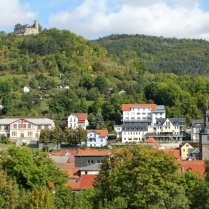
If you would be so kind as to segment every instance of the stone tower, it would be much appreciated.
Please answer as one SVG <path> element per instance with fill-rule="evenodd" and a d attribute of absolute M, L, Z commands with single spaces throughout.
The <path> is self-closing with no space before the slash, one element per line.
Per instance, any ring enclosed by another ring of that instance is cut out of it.
<path fill-rule="evenodd" d="M 37 20 L 35 20 L 34 23 L 35 28 L 37 33 L 39 33 L 39 24 Z"/>
<path fill-rule="evenodd" d="M 205 109 L 204 116 L 204 124 L 203 122 L 202 127 L 200 133 L 200 146 L 201 160 L 209 160 L 209 109 L 207 109 L 206 111 Z"/>

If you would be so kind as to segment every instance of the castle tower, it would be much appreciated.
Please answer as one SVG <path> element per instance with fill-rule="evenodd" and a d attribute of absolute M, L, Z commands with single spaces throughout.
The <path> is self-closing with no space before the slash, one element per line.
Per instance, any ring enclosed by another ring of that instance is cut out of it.
<path fill-rule="evenodd" d="M 37 20 L 34 21 L 35 28 L 37 33 L 39 33 L 39 24 Z"/>
<path fill-rule="evenodd" d="M 202 128 L 200 132 L 200 145 L 201 159 L 204 160 L 209 160 L 209 109 L 207 109 L 206 111 L 205 109 L 204 116 L 204 122 Z"/>

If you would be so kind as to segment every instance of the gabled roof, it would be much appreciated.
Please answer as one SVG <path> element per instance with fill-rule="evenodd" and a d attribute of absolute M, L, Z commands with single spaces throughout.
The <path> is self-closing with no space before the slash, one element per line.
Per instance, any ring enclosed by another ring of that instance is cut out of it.
<path fill-rule="evenodd" d="M 148 138 L 145 142 L 148 143 L 153 144 L 158 148 L 162 146 L 153 138 Z"/>
<path fill-rule="evenodd" d="M 11 116 L 9 117 L 5 117 L 4 119 L 0 119 L 0 125 L 8 125 L 15 122 L 16 121 L 23 119 L 33 124 L 38 125 L 51 125 L 54 121 L 50 119 L 42 117 L 36 117 L 30 116 L 32 117 L 26 116 Z"/>
<path fill-rule="evenodd" d="M 79 155 L 88 156 L 92 156 L 90 155 L 95 156 L 103 156 L 107 155 L 112 151 L 108 150 L 92 150 L 94 149 L 90 150 L 80 150 L 82 149 L 78 150 L 77 154 L 74 156 L 81 156 Z"/>
<path fill-rule="evenodd" d="M 146 107 L 150 107 L 152 111 L 155 111 L 157 109 L 157 105 L 155 104 L 140 104 L 134 103 L 136 104 L 122 104 L 122 111 L 128 111 L 132 108 L 134 108 L 141 107 L 139 108 Z"/>
<path fill-rule="evenodd" d="M 88 118 L 88 114 L 86 113 L 73 113 L 75 114 L 70 114 L 76 116 L 78 118 L 78 122 L 83 122 Z"/>
<path fill-rule="evenodd" d="M 104 137 L 108 136 L 108 130 L 87 130 L 87 133 L 94 132 L 98 133 L 100 137 Z"/>
<path fill-rule="evenodd" d="M 181 168 L 181 172 L 185 172 L 191 170 L 193 172 L 198 172 L 203 175 L 204 175 L 206 171 L 205 166 L 205 164 L 203 160 L 197 160 L 189 161 L 185 160 L 187 161 L 179 161 L 182 167 Z"/>
<path fill-rule="evenodd" d="M 190 143 L 186 143 L 182 145 L 181 148 L 181 149 L 185 147 L 186 147 L 186 145 L 189 145 L 190 148 L 193 148 L 192 145 L 188 144 Z M 188 147 L 189 146 L 187 146 L 187 147 Z"/>
<path fill-rule="evenodd" d="M 93 187 L 93 184 L 97 176 L 98 175 L 94 175 L 84 174 L 86 175 L 82 175 L 80 179 L 80 181 L 72 182 L 70 181 L 66 183 L 66 185 L 71 187 L 73 191 L 74 190 L 83 190 L 88 189 Z"/>
<path fill-rule="evenodd" d="M 190 125 L 194 126 L 198 126 L 198 127 L 202 126 L 202 125 L 204 121 L 203 119 L 194 119 L 193 121 L 192 119 L 192 124 Z"/>
<path fill-rule="evenodd" d="M 101 169 L 101 163 L 97 163 L 93 164 L 83 167 L 80 168 L 80 171 L 100 171 Z"/>
<path fill-rule="evenodd" d="M 180 122 L 184 122 L 185 124 L 186 120 L 185 118 L 156 118 L 156 126 L 162 126 L 166 120 L 168 120 L 175 126 L 179 126 L 180 124 Z"/>
<path fill-rule="evenodd" d="M 82 190 L 86 189 L 94 187 L 93 186 L 93 184 L 97 176 L 98 175 L 90 175 L 86 174 L 88 175 L 83 175 L 81 176 L 79 188 Z"/>
<path fill-rule="evenodd" d="M 180 149 L 179 148 L 176 148 L 172 149 L 165 149 L 162 151 L 166 154 L 170 154 L 173 155 L 175 159 L 180 159 L 181 157 L 180 153 Z"/>

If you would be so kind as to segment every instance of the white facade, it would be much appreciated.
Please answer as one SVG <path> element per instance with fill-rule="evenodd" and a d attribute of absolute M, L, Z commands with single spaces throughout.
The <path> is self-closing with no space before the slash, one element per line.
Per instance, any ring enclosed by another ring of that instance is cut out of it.
<path fill-rule="evenodd" d="M 143 141 L 146 137 L 145 136 L 147 132 L 148 131 L 122 131 L 122 143 L 133 142 L 139 142 Z"/>
<path fill-rule="evenodd" d="M 114 125 L 114 129 L 116 132 L 117 137 L 116 135 L 117 139 L 121 139 L 122 137 L 122 125 Z"/>
<path fill-rule="evenodd" d="M 195 141 L 199 141 L 200 139 L 199 134 L 203 124 L 204 124 L 204 121 L 200 119 L 198 120 L 192 120 L 191 129 L 191 140 Z"/>
<path fill-rule="evenodd" d="M 26 85 L 23 89 L 23 92 L 30 92 L 30 87 L 26 87 Z"/>
<path fill-rule="evenodd" d="M 170 133 L 168 132 L 175 134 L 179 134 L 180 132 L 180 128 L 179 124 L 176 124 L 176 125 L 172 123 L 169 119 L 165 119 L 167 120 L 162 124 L 156 127 L 156 132 L 157 134 L 164 133 Z"/>
<path fill-rule="evenodd" d="M 107 145 L 108 133 L 108 131 L 106 130 L 89 130 L 87 134 L 87 147 L 102 147 Z"/>
<path fill-rule="evenodd" d="M 78 127 L 82 127 L 85 131 L 86 129 L 89 124 L 87 117 L 88 119 L 88 117 L 87 113 L 74 113 L 76 114 L 72 114 L 68 117 L 67 126 L 68 128 L 72 127 L 73 129 L 77 129 Z"/>
<path fill-rule="evenodd" d="M 152 104 L 126 104 L 129 105 L 128 108 L 123 108 L 122 106 L 123 115 L 122 119 L 126 122 L 132 122 L 136 121 L 141 122 L 146 122 L 152 126 L 156 123 L 156 118 L 164 118 L 166 117 L 166 113 L 164 107 L 165 106 L 160 105 L 160 106 Z M 155 108 L 152 107 L 154 106 Z"/>
<path fill-rule="evenodd" d="M 125 142 L 138 142 L 143 140 L 146 139 L 145 135 L 149 132 L 153 132 L 156 124 L 156 119 L 159 118 L 165 118 L 166 116 L 165 108 L 163 105 L 149 104 L 123 104 L 122 107 L 123 114 L 122 117 L 123 125 L 119 126 L 119 125 L 114 126 L 114 129 L 117 133 L 117 138 L 122 140 L 120 141 Z M 130 124 L 126 127 L 127 123 Z"/>
<path fill-rule="evenodd" d="M 37 141 L 39 139 L 40 133 L 42 129 L 48 129 L 52 130 L 55 128 L 55 124 L 53 120 L 41 117 L 7 117 L 9 118 L 0 119 L 0 134 L 4 134 L 5 135 L 11 139 L 22 139 L 23 141 L 28 139 Z"/>

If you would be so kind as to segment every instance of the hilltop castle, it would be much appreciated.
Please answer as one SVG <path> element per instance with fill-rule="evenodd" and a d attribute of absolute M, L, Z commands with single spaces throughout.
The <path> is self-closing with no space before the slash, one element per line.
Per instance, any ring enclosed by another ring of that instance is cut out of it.
<path fill-rule="evenodd" d="M 20 35 L 30 35 L 34 34 L 34 35 L 39 33 L 39 24 L 37 20 L 35 20 L 34 23 L 34 27 L 29 25 L 28 24 L 24 25 L 17 24 L 14 29 L 14 33 Z"/>

